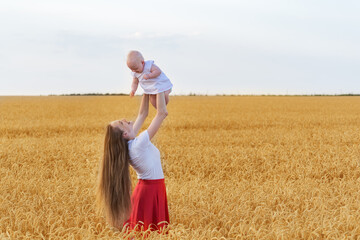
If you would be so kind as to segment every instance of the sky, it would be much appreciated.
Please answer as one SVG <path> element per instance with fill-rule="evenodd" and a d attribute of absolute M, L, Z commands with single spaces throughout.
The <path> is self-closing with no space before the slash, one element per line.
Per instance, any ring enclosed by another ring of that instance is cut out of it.
<path fill-rule="evenodd" d="M 345 1 L 323 0 L 206 0 L 189 0 L 177 1 L 155 0 L 151 1 L 91 0 L 64 0 L 60 1 L 44 0 L 5 0 L 0 2 L 0 95 L 36 95 L 86 93 L 130 93 L 132 78 L 126 64 L 126 55 L 131 50 L 139 50 L 146 60 L 154 60 L 156 65 L 169 77 L 174 86 L 172 94 L 314 94 L 360 94 L 360 1 L 350 0 Z M 141 94 L 142 90 L 139 85 L 137 94 Z"/>

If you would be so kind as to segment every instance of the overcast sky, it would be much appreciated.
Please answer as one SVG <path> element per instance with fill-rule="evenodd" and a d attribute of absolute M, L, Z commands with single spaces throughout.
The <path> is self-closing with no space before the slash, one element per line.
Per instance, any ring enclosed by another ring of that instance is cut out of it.
<path fill-rule="evenodd" d="M 202 94 L 327 94 L 360 93 L 360 1 L 306 0 L 259 0 L 175 1 L 155 0 L 151 1 L 87 0 L 64 0 L 60 1 L 42 0 L 6 0 L 0 2 L 0 95 L 36 95 L 82 93 L 129 93 L 132 79 L 125 59 L 128 51 L 134 49 L 141 51 L 146 59 L 154 60 L 174 84 L 173 94 L 197 93 Z M 143 93 L 139 86 L 138 94 Z"/>

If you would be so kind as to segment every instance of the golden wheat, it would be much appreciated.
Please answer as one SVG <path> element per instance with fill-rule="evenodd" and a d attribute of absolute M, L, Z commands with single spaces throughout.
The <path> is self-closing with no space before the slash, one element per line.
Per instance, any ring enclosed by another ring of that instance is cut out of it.
<path fill-rule="evenodd" d="M 171 226 L 167 236 L 150 233 L 149 239 L 351 239 L 360 238 L 360 97 L 202 97 L 172 97 L 168 107 L 169 115 L 154 141 L 161 153 L 167 189 Z M 112 120 L 124 118 L 135 119 L 141 98 L 107 96 L 103 97 L 0 97 L 0 177 L 0 239 L 103 239 L 132 237 L 108 226 L 103 217 L 95 214 L 95 184 L 99 161 L 101 157 L 106 124 Z M 152 108 L 144 127 L 150 123 L 154 113 Z M 137 184 L 134 170 L 131 170 L 133 185 Z M 138 234 L 135 239 L 143 238 Z"/>

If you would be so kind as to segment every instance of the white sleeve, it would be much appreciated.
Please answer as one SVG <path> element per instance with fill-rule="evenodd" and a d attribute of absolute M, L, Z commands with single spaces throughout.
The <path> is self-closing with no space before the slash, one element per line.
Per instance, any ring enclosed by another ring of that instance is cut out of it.
<path fill-rule="evenodd" d="M 150 140 L 149 135 L 147 130 L 144 130 L 139 136 L 135 138 L 133 143 L 133 147 L 135 151 L 135 152 L 139 153 L 145 150 L 149 146 Z"/>
<path fill-rule="evenodd" d="M 144 72 L 150 72 L 152 66 L 154 62 L 153 60 L 148 60 L 146 63 L 145 67 Z"/>
<path fill-rule="evenodd" d="M 131 75 L 134 79 L 136 77 L 135 74 L 135 72 L 131 72 Z"/>

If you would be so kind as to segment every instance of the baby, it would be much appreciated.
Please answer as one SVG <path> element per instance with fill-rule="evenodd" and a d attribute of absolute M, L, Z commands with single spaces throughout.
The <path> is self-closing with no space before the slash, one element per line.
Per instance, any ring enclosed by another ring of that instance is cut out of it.
<path fill-rule="evenodd" d="M 145 61 L 141 53 L 137 51 L 129 51 L 127 58 L 127 65 L 132 71 L 131 73 L 133 77 L 131 88 L 130 96 L 133 97 L 138 87 L 138 83 L 143 89 L 145 94 L 150 94 L 149 98 L 152 105 L 156 108 L 156 94 L 164 92 L 166 105 L 169 101 L 169 95 L 172 89 L 173 85 L 164 73 L 163 73 L 158 66 L 156 66 L 152 60 Z"/>

